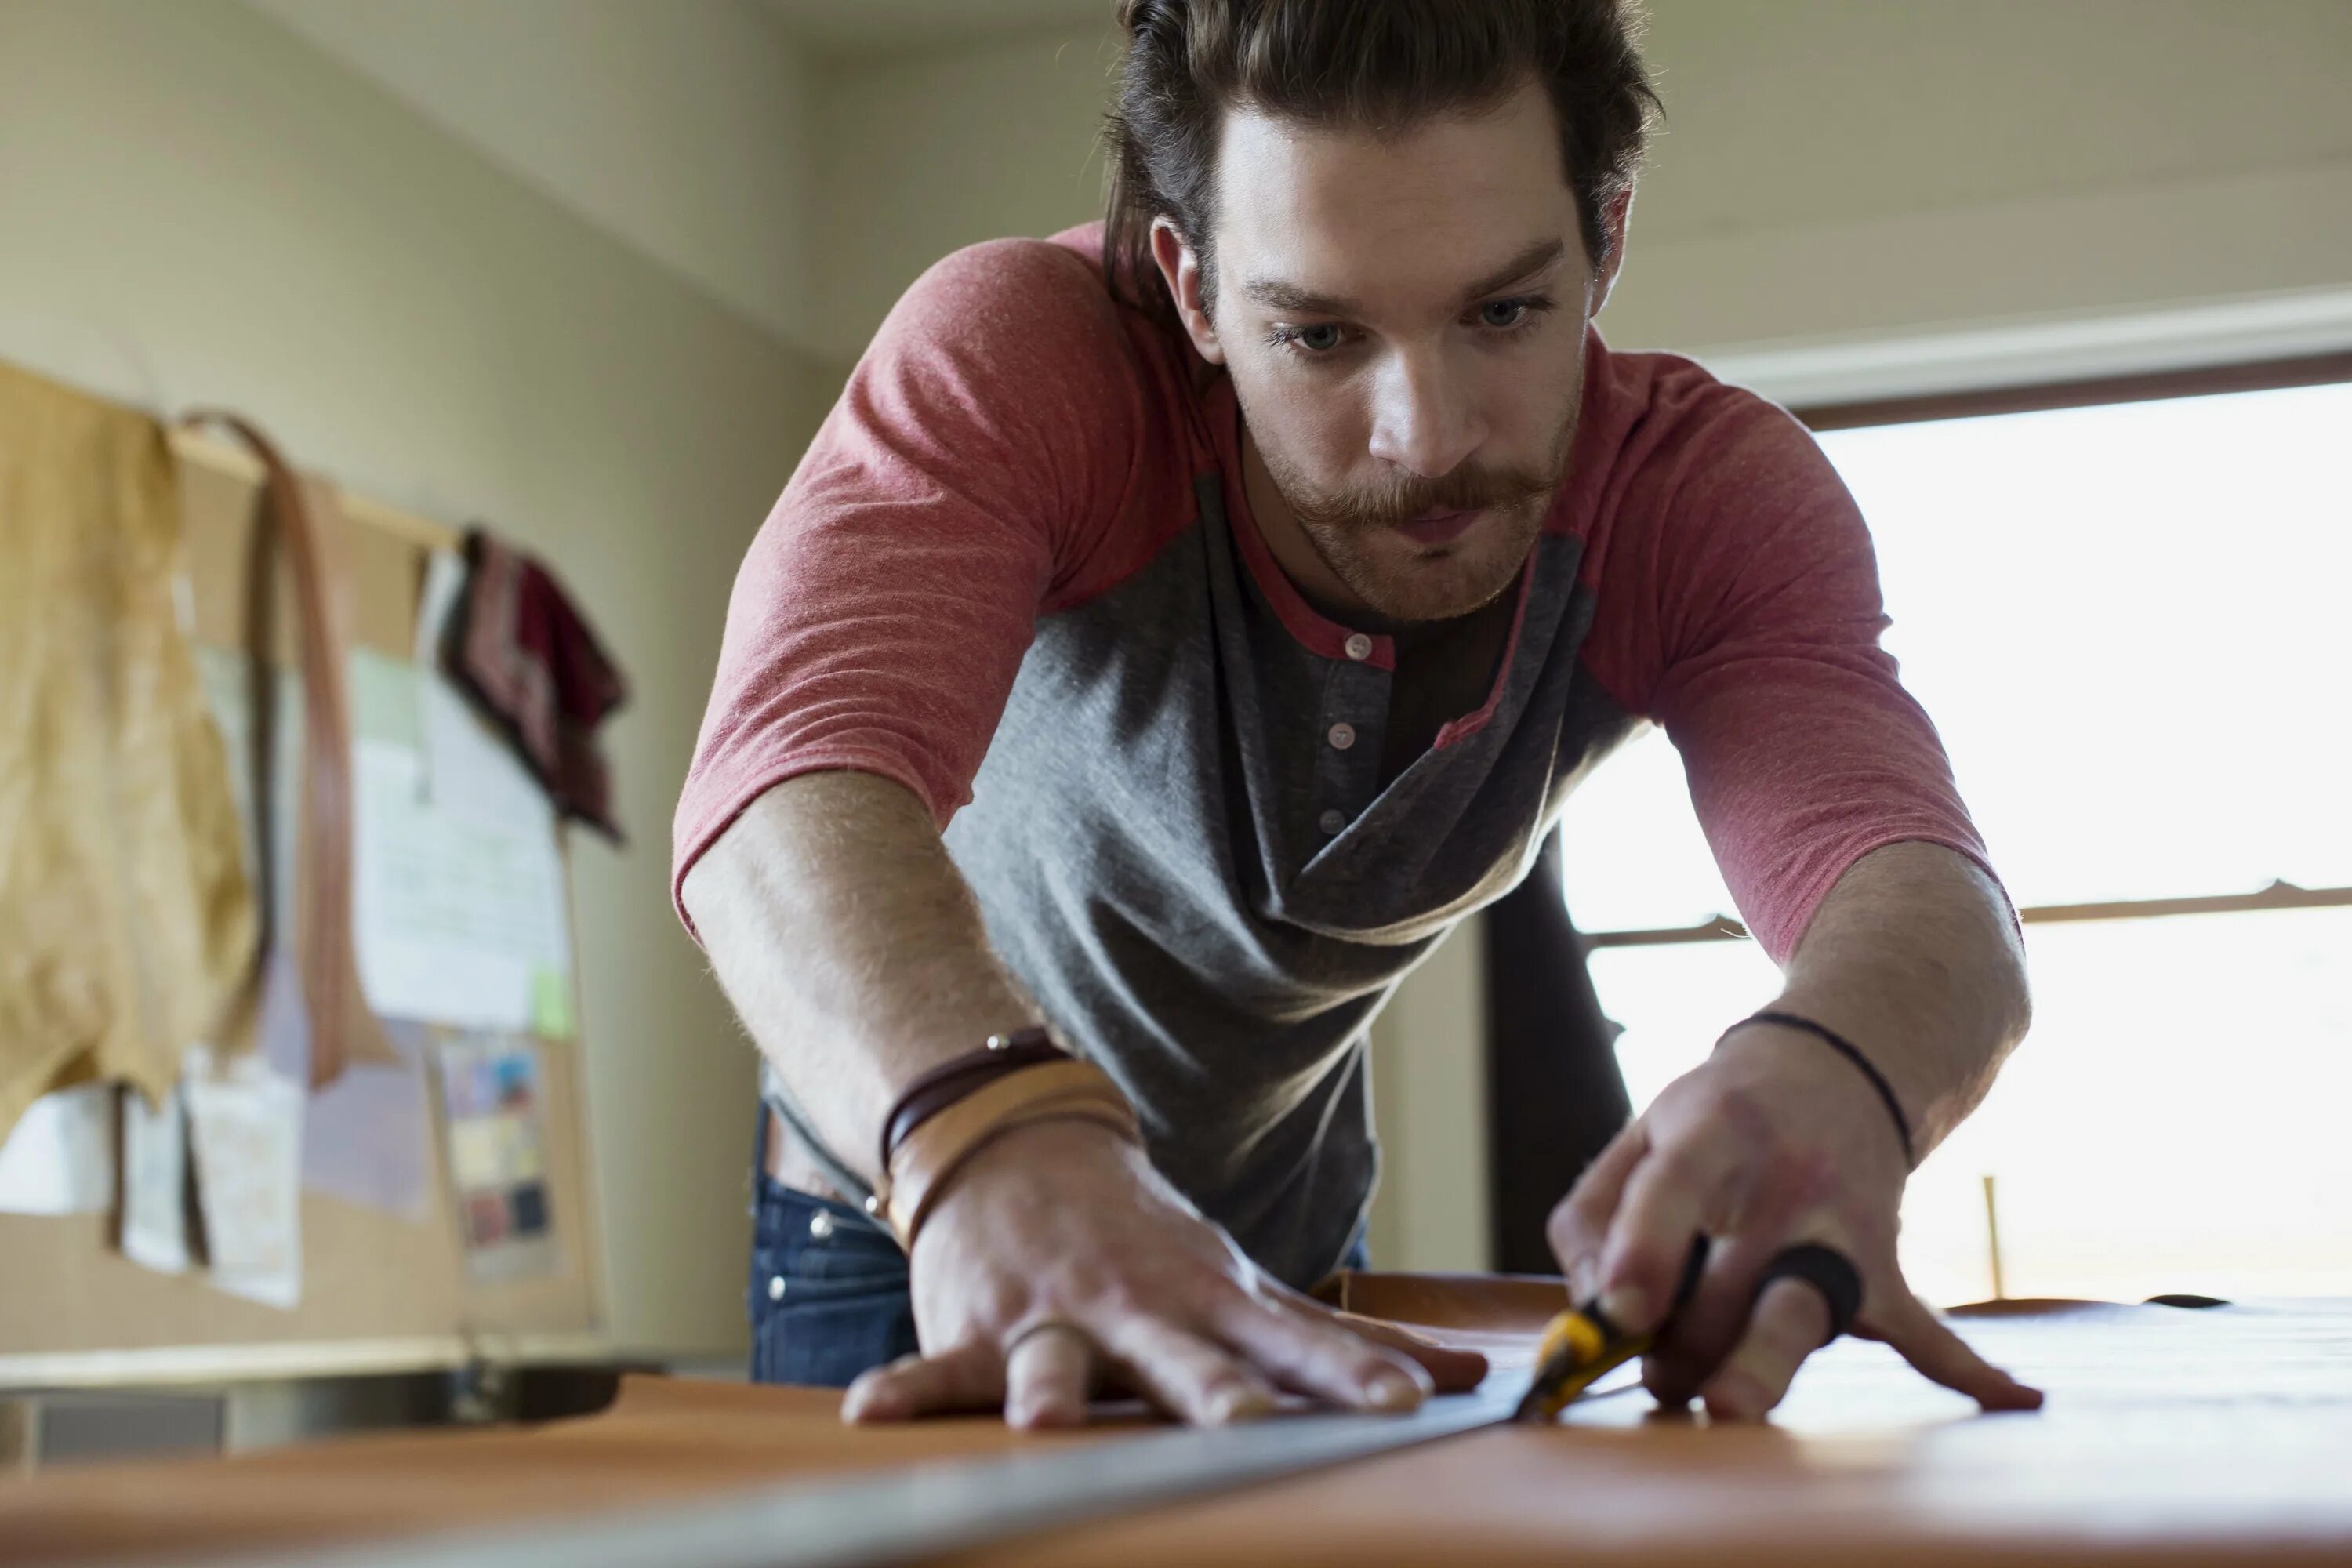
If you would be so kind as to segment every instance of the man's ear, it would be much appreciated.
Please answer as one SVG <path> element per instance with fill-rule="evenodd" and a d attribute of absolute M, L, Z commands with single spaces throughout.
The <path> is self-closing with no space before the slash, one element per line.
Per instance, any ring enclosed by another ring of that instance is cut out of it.
<path fill-rule="evenodd" d="M 1608 259 L 1594 276 L 1588 320 L 1598 315 L 1604 307 L 1623 262 L 1633 190 L 1629 187 L 1612 197 L 1603 207 L 1601 216 L 1603 229 L 1609 237 Z"/>
<path fill-rule="evenodd" d="M 1152 254 L 1184 327 L 1198 353 L 1211 363 L 1223 364 L 1222 346 L 1202 292 L 1202 273 L 1197 258 L 1171 218 L 1164 216 L 1155 218 L 1151 231 Z"/>

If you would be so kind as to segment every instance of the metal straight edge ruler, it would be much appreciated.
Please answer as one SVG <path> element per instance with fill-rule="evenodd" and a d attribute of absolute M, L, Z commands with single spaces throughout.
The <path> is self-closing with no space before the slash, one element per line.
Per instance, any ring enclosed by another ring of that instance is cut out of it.
<path fill-rule="evenodd" d="M 833 1481 L 782 1483 L 716 1497 L 564 1519 L 561 1522 L 483 1527 L 386 1542 L 207 1559 L 206 1568 L 301 1563 L 318 1568 L 854 1568 L 904 1563 L 1109 1514 L 1247 1485 L 1431 1441 L 1509 1420 L 1519 1391 L 1516 1388 L 1435 1397 L 1406 1415 L 1326 1414 L 1278 1416 L 1218 1429 L 1180 1429 L 1077 1447 L 1052 1447 L 971 1458 L 924 1461 Z"/>

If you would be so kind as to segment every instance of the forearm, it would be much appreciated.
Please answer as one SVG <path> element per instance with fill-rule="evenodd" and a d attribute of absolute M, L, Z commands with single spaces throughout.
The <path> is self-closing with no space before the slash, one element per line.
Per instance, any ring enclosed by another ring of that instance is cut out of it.
<path fill-rule="evenodd" d="M 768 790 L 702 856 L 684 880 L 683 898 L 719 980 L 747 1027 L 833 1152 L 860 1175 L 874 1178 L 878 1127 L 903 1085 L 929 1067 L 975 1047 L 988 1035 L 1036 1022 L 1034 1012 L 990 951 L 977 906 L 921 803 L 894 781 L 853 771 L 803 774 Z"/>
<path fill-rule="evenodd" d="M 2031 1019 L 2023 954 L 2000 890 L 1978 866 L 1942 846 L 1907 841 L 1881 847 L 1852 866 L 1820 906 L 1787 968 L 1779 1007 L 1836 1029 L 1865 1052 L 1889 1079 L 1912 1124 L 1916 1151 L 1923 1158 L 1976 1106 Z"/>

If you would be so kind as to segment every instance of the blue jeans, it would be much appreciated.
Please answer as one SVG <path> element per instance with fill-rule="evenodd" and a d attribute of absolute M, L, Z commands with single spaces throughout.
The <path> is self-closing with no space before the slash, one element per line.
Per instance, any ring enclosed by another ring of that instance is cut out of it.
<path fill-rule="evenodd" d="M 756 1172 L 751 1266 L 747 1300 L 751 1331 L 751 1377 L 754 1382 L 845 1386 L 864 1371 L 915 1351 L 917 1340 L 907 1258 L 888 1232 L 855 1207 L 782 1186 L 763 1171 Z"/>
<path fill-rule="evenodd" d="M 864 1372 L 918 1349 L 907 1258 L 887 1229 L 852 1206 L 785 1187 L 766 1173 L 762 1157 L 754 1165 L 753 1238 L 747 1306 L 751 1332 L 751 1377 L 755 1382 L 844 1387 Z M 1361 1232 L 1349 1248 L 1345 1268 L 1361 1269 L 1367 1258 Z"/>

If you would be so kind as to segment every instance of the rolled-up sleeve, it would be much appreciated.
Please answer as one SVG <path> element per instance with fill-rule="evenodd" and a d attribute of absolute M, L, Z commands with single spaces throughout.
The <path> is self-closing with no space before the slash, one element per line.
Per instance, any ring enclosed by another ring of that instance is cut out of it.
<path fill-rule="evenodd" d="M 1623 504 L 1643 521 L 1620 550 L 1603 595 L 1620 627 L 1621 679 L 1632 704 L 1663 726 L 1683 759 L 1697 818 L 1748 929 L 1776 961 L 1786 962 L 1823 898 L 1857 859 L 1887 844 L 1916 840 L 1945 846 L 1998 878 L 1958 790 L 1945 749 L 1929 717 L 1901 683 L 1896 659 L 1880 643 L 1888 626 L 1870 535 L 1856 504 L 1811 435 L 1783 411 L 1751 395 L 1721 386 L 1683 415 L 1684 428 L 1654 447 Z"/>

